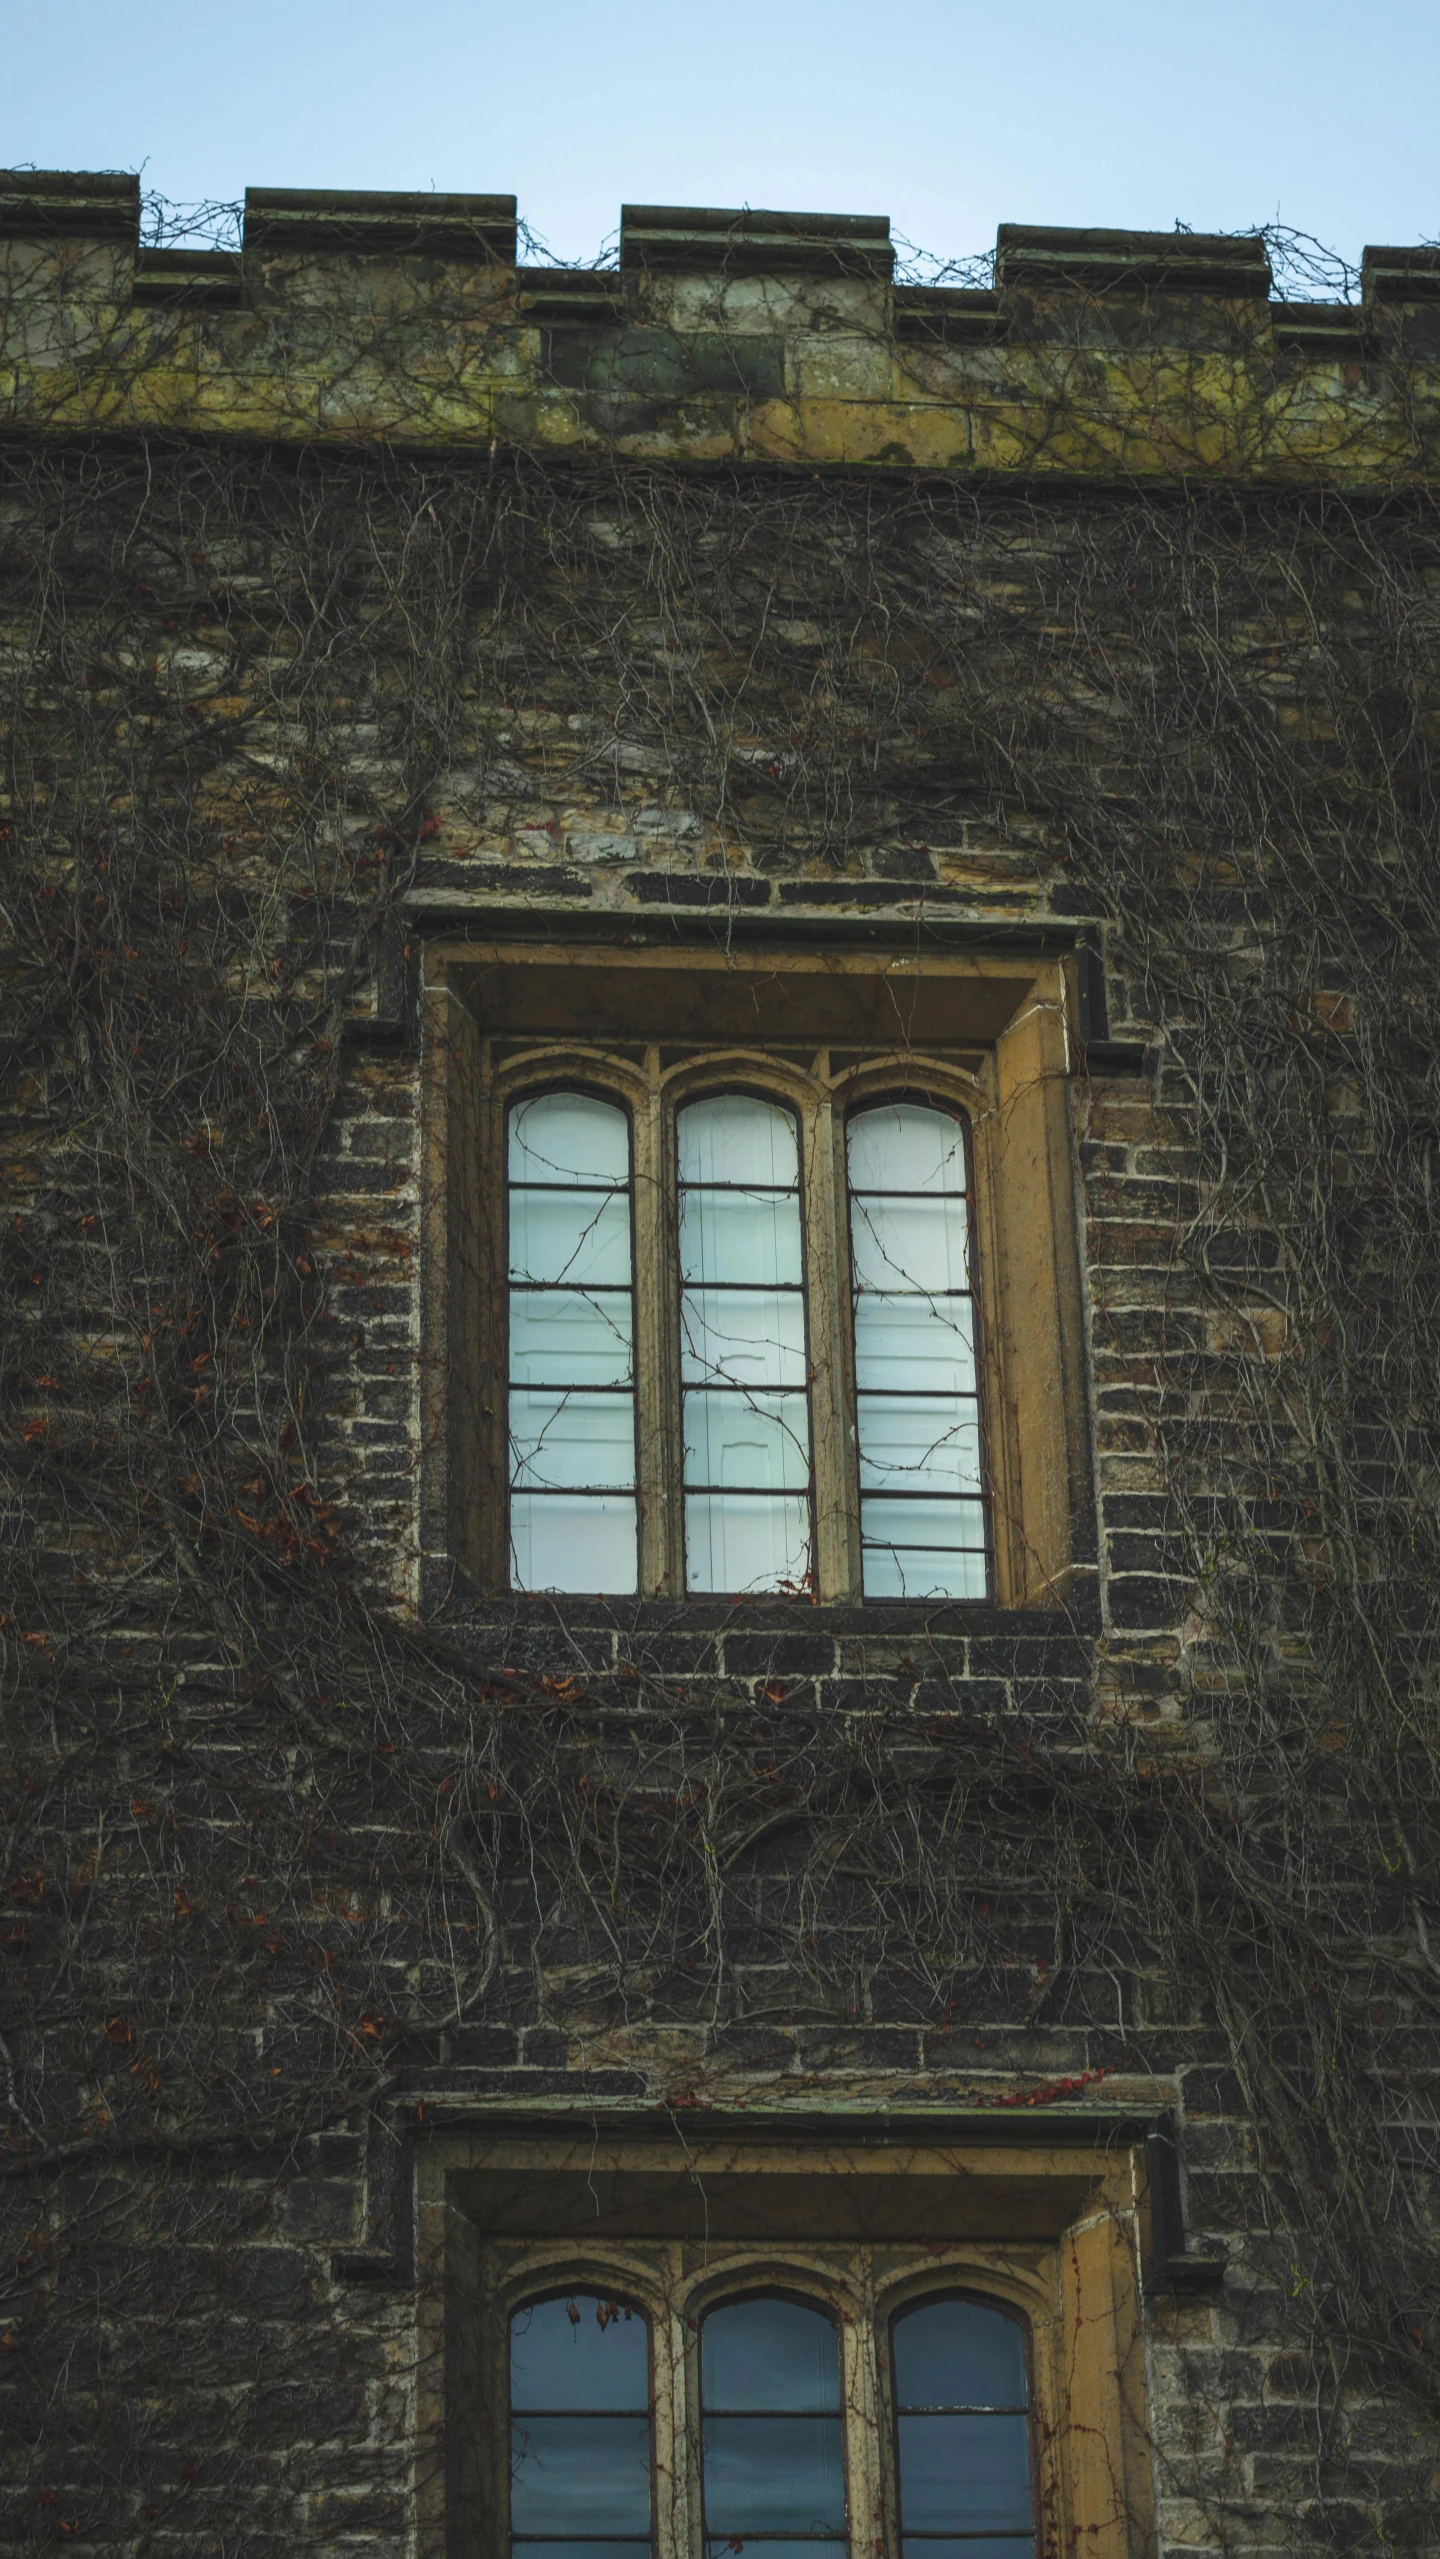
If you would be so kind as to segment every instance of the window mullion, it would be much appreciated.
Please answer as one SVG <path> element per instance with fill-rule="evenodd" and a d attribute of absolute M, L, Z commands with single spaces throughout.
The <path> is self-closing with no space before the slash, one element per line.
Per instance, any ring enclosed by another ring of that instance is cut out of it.
<path fill-rule="evenodd" d="M 507 1401 L 508 1288 L 507 1253 L 506 1103 L 494 1086 L 486 1042 L 486 1073 L 481 1099 L 487 1165 L 491 1168 L 484 1215 L 475 1242 L 476 1283 L 483 1312 L 477 1335 L 488 1347 L 479 1400 L 478 1500 L 475 1524 L 475 1562 L 484 1585 L 501 1591 L 509 1587 L 508 1524 L 509 1443 Z"/>
<path fill-rule="evenodd" d="M 848 1418 L 851 1411 L 847 1243 L 844 1218 L 843 1140 L 830 1094 L 824 1092 L 805 1114 L 806 1213 L 806 1264 L 809 1287 L 809 1339 L 813 1377 L 811 1393 L 817 1595 L 823 1602 L 854 1597 L 859 1591 L 858 1509 L 851 1486 L 854 1469 Z"/>
<path fill-rule="evenodd" d="M 878 2350 L 874 2313 L 873 2252 L 867 2247 L 857 2251 L 853 2274 L 859 2298 L 854 2314 L 841 2324 L 842 2374 L 848 2527 L 851 2559 L 877 2559 L 890 2546 L 886 2528 L 886 2498 L 879 2437 Z"/>
<path fill-rule="evenodd" d="M 672 2247 L 665 2251 L 667 2274 L 665 2307 L 654 2318 L 654 2450 L 656 2559 L 698 2559 L 698 2479 L 695 2475 L 695 2447 L 688 2403 L 686 2339 L 683 2315 L 674 2304 L 680 2252 Z"/>
<path fill-rule="evenodd" d="M 674 1218 L 657 1050 L 647 1052 L 648 1095 L 634 1117 L 635 1286 L 638 1483 L 640 1502 L 640 1591 L 653 1596 L 683 1589 L 681 1562 L 683 1526 L 680 1473 L 678 1352 L 675 1337 Z"/>

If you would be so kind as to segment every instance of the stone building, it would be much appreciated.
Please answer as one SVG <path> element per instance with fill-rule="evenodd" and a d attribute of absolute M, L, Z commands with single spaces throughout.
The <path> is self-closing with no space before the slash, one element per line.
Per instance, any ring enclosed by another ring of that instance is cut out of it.
<path fill-rule="evenodd" d="M 612 269 L 520 265 L 510 198 L 250 193 L 239 251 L 141 245 L 133 179 L 17 173 L 2 182 L 7 961 L 6 1735 L 5 2547 L 714 2559 L 754 2542 L 767 2559 L 1114 2559 L 1258 2549 L 1433 2549 L 1435 1908 L 1435 832 L 1440 250 L 1367 249 L 1357 300 L 1281 299 L 1264 239 L 1003 228 L 989 286 L 898 284 L 884 219 L 626 207 Z"/>

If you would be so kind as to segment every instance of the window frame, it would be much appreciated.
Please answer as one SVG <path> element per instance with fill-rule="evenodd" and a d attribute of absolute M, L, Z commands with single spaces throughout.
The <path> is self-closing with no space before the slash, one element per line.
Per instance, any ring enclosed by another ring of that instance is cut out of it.
<path fill-rule="evenodd" d="M 1077 1585 L 1097 1570 L 1070 1080 L 1076 1070 L 1074 964 L 1066 956 L 945 949 L 918 960 L 889 951 L 657 949 L 630 935 L 624 944 L 428 942 L 424 947 L 422 1046 L 420 1485 L 417 1584 L 422 1606 L 462 1596 L 528 1604 L 509 1588 L 503 1423 L 493 1386 L 497 1308 L 504 1306 L 505 1262 L 495 1209 L 497 1096 L 569 1085 L 627 1105 L 631 1114 L 637 1370 L 647 1369 L 658 1390 L 640 1400 L 640 1601 L 729 1606 L 731 1595 L 684 1592 L 680 1383 L 673 1322 L 655 1294 L 670 1287 L 675 1241 L 652 1232 L 667 1197 L 673 1222 L 673 1105 L 703 1089 L 748 1091 L 798 1110 L 810 1338 L 823 1318 L 824 1391 L 811 1393 L 817 1602 L 860 1603 L 858 1460 L 846 1436 L 854 1405 L 844 1125 L 853 1106 L 905 1092 L 958 1113 L 967 1136 L 984 1460 L 988 1473 L 992 1607 L 1073 1606 Z M 896 1005 L 891 981 L 902 971 L 906 1000 L 928 973 L 926 1039 L 900 1050 L 873 1035 Z M 826 1040 L 790 1037 L 787 1012 L 829 1034 L 830 1081 L 820 1109 L 811 1064 Z M 871 1600 L 865 1608 L 907 1614 L 984 1606 L 980 1600 Z M 773 1048 L 729 1031 L 775 1015 Z M 663 1098 L 645 1064 L 647 1051 L 668 1060 Z M 796 1606 L 783 1594 L 752 1594 L 747 1605 Z M 826 1210 L 813 1179 L 824 1146 Z M 651 1017 L 658 1039 L 625 1037 Z"/>
<path fill-rule="evenodd" d="M 602 2285 L 596 2287 L 623 2310 L 637 2312 L 644 2318 L 646 2334 L 647 2394 L 646 2414 L 649 2446 L 649 2532 L 644 2537 L 652 2559 L 661 2559 L 657 2387 L 658 2365 L 653 2321 L 646 2303 L 638 2297 L 630 2299 L 628 2289 Z M 510 2351 L 510 2321 L 517 2309 L 537 2307 L 588 2287 L 588 2279 L 561 2280 L 512 2302 L 504 2321 L 504 2414 L 503 2429 L 505 2493 L 504 2512 L 504 2547 L 508 2558 L 516 2546 L 511 2530 L 509 2497 L 515 2412 L 511 2400 Z M 524 2539 L 522 2548 L 542 2556 L 550 2542 L 561 2540 L 559 2536 Z"/>
<path fill-rule="evenodd" d="M 852 2500 L 855 2472 L 846 2389 L 847 2365 L 843 2315 L 813 2290 L 798 2289 L 781 2281 L 754 2281 L 748 2268 L 737 2282 L 710 2295 L 689 2317 L 686 2325 L 693 2330 L 693 2346 L 687 2337 L 685 2402 L 676 2438 L 684 2441 L 693 2505 L 692 2549 L 684 2559 L 707 2559 L 708 2545 L 725 2537 L 708 2526 L 706 2420 L 733 2412 L 706 2409 L 703 2382 L 704 2324 L 716 2311 L 755 2300 L 780 2300 L 826 2316 L 835 2334 L 838 2405 L 834 2413 L 839 2419 L 845 2519 L 843 2530 L 827 2543 L 814 2536 L 751 2533 L 746 2539 L 762 2555 L 774 2539 L 815 2539 L 822 2549 L 842 2542 L 847 2558 L 857 2534 Z"/>
<path fill-rule="evenodd" d="M 904 2559 L 904 2527 L 899 2430 L 900 2414 L 895 2368 L 895 2328 L 900 2317 L 939 2301 L 968 2300 L 986 2308 L 998 2308 L 1016 2319 L 1021 2331 L 1027 2384 L 1026 2435 L 1031 2496 L 1033 2544 L 1037 2559 L 1045 2559 L 1048 2480 L 1041 2462 L 1048 2421 L 1041 2398 L 1034 2321 L 1010 2302 L 965 2280 L 919 2290 L 889 2304 L 883 2315 L 883 2338 L 877 2329 L 881 2429 L 882 2493 L 886 2496 L 885 2531 L 887 2550 Z"/>
<path fill-rule="evenodd" d="M 663 1113 L 671 1196 L 665 1203 L 664 1231 L 671 1264 L 669 1292 L 675 1336 L 679 1476 L 671 1491 L 679 1506 L 678 1565 L 681 1597 L 692 1599 L 727 1595 L 690 1590 L 688 1579 L 688 1495 L 684 1450 L 686 1381 L 683 1374 L 685 1282 L 679 1232 L 682 1194 L 688 1187 L 679 1170 L 681 1112 L 696 1102 L 731 1094 L 783 1110 L 793 1122 L 796 1142 L 800 1261 L 799 1285 L 806 1378 L 804 1387 L 809 1458 L 806 1492 L 812 1584 L 816 1570 L 819 1481 L 816 1462 L 814 1311 L 807 1202 L 807 1140 L 803 1113 L 790 1101 L 761 1085 L 727 1082 L 722 1086 L 705 1086 L 669 1100 Z M 766 1595 L 778 1597 L 804 1596 L 786 1591 Z"/>
<path fill-rule="evenodd" d="M 1000 1379 L 989 1374 L 987 1364 L 990 1333 L 984 1300 L 979 1237 L 980 1199 L 976 1176 L 976 1148 L 973 1112 L 944 1094 L 938 1099 L 930 1088 L 919 1094 L 913 1085 L 852 1097 L 845 1106 L 840 1132 L 840 1160 L 844 1186 L 844 1280 L 850 1357 L 849 1412 L 854 1424 L 854 1463 L 860 1584 L 863 1599 L 863 1488 L 860 1482 L 859 1404 L 855 1370 L 857 1291 L 855 1283 L 854 1192 L 850 1176 L 849 1138 L 852 1122 L 868 1110 L 920 1099 L 927 1107 L 949 1111 L 959 1125 L 965 1168 L 966 1261 L 973 1344 L 985 1563 L 986 1599 L 994 1595 L 997 1580 L 996 1525 L 998 1483 L 991 1461 L 990 1410 L 1000 1391 Z M 866 1600 L 869 1605 L 934 1605 L 926 1601 Z"/>
<path fill-rule="evenodd" d="M 642 1065 L 601 1047 L 537 1044 L 507 1056 L 482 1043 L 482 1219 L 500 1236 L 495 1303 L 503 1309 L 482 1400 L 498 1423 L 487 1466 L 490 1531 L 481 1575 L 497 1596 L 519 1597 L 509 1579 L 509 1457 L 505 1422 L 509 1299 L 507 1135 L 511 1108 L 542 1093 L 574 1090 L 627 1109 L 630 1118 L 639 1596 L 691 1601 L 736 1596 L 690 1591 L 686 1585 L 680 1301 L 678 1115 L 689 1102 L 734 1092 L 778 1105 L 794 1116 L 799 1144 L 802 1278 L 811 1442 L 812 1592 L 748 1594 L 771 1602 L 863 1600 L 847 1139 L 849 1120 L 860 1110 L 905 1097 L 955 1117 L 965 1145 L 969 1210 L 978 1211 L 974 1145 L 975 1112 L 985 1099 L 979 1080 L 953 1061 L 880 1055 L 830 1070 L 825 1051 L 809 1067 L 761 1049 L 707 1049 L 666 1065 L 660 1043 L 647 1043 Z M 969 1243 L 983 1453 L 989 1446 L 985 1419 L 999 1384 L 988 1375 L 983 1296 L 983 1246 L 972 1214 Z M 994 1596 L 996 1486 L 986 1483 L 987 1588 L 980 1605 Z M 865 1604 L 929 1608 L 977 1602 L 920 1600 Z M 627 1599 L 631 1593 L 574 1594 Z"/>
<path fill-rule="evenodd" d="M 481 2489 L 481 2523 L 473 2559 L 512 2559 L 509 2481 L 509 2322 L 518 2309 L 583 2288 L 628 2301 L 647 2318 L 649 2352 L 653 2559 L 705 2559 L 704 2410 L 700 2365 L 703 2319 L 730 2301 L 777 2297 L 820 2309 L 833 2321 L 838 2341 L 847 2559 L 900 2559 L 900 2493 L 893 2378 L 893 2324 L 901 2313 L 943 2296 L 969 2298 L 1001 2311 L 1020 2325 L 1031 2389 L 1027 2433 L 1036 2559 L 1048 2559 L 1043 2521 L 1059 2493 L 1045 2466 L 1054 2432 L 1036 2389 L 1036 2320 L 1045 2321 L 1046 2306 L 1016 2268 L 983 2284 L 965 2243 L 935 2246 L 918 2265 L 914 2248 L 882 2250 L 862 2243 L 716 2243 L 686 2267 L 674 2243 L 634 2241 L 623 2249 L 584 2249 L 569 2255 L 559 2241 L 538 2258 L 532 2242 L 497 2242 L 495 2276 L 484 2318 L 490 2334 L 484 2356 L 497 2454 Z M 913 2261 L 875 2269 L 877 2255 Z M 943 2281 L 945 2258 L 954 2258 L 955 2280 Z"/>
<path fill-rule="evenodd" d="M 635 1144 L 634 1111 L 627 1097 L 569 1078 L 512 1094 L 500 1113 L 500 1149 L 499 1250 L 504 1292 L 504 1333 L 490 1383 L 493 1399 L 504 1407 L 503 1488 L 502 1500 L 506 1582 L 508 1588 L 514 1548 L 511 1507 L 513 1493 L 509 1423 L 509 1400 L 513 1385 L 510 1370 L 510 1301 L 515 1284 L 511 1277 L 511 1201 L 514 1188 L 509 1169 L 509 1114 L 517 1104 L 541 1099 L 552 1093 L 575 1093 L 622 1109 L 626 1120 L 628 1173 L 626 1184 L 631 1266 L 632 1361 L 637 1371 L 630 1390 L 635 1499 L 637 1515 L 637 1588 L 639 1569 L 638 1523 L 641 1501 L 640 1419 L 641 1400 L 634 1337 L 638 1318 Z"/>

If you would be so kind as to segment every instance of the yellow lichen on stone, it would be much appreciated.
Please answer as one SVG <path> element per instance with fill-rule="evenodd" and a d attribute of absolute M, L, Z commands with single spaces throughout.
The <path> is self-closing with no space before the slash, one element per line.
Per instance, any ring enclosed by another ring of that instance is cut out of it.
<path fill-rule="evenodd" d="M 505 447 L 698 465 L 748 462 L 956 474 L 1393 486 L 1433 472 L 1440 410 L 1439 279 L 1420 252 L 1386 252 L 1375 294 L 1356 308 L 1274 304 L 1261 242 L 1004 230 L 994 293 L 893 288 L 887 225 L 858 217 L 721 215 L 628 209 L 618 275 L 517 268 L 509 198 L 250 197 L 243 252 L 140 251 L 134 181 L 26 174 L 0 184 L 0 420 L 25 435 L 158 432 L 459 451 Z"/>

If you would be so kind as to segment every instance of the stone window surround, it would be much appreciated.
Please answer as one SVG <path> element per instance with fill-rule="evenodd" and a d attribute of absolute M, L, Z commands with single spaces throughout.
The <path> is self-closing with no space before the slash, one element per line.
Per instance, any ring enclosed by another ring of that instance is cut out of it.
<path fill-rule="evenodd" d="M 570 2284 L 631 2299 L 651 2316 L 656 2417 L 657 2559 L 699 2559 L 694 2358 L 697 2317 L 720 2297 L 774 2286 L 833 2309 L 842 2338 L 852 2559 L 898 2559 L 883 2339 L 895 2309 L 941 2292 L 960 2291 L 1018 2313 L 1026 2327 L 1032 2374 L 1038 2559 L 1082 2548 L 1094 2559 L 1149 2559 L 1154 2529 L 1141 2278 L 1150 2236 L 1143 2146 L 1123 2124 L 1009 2141 L 976 2126 L 948 2135 L 943 2124 L 898 2137 L 890 2126 L 705 2129 L 698 2124 L 541 2126 L 498 2121 L 430 2136 L 416 2154 L 420 2559 L 507 2559 L 508 2314 L 520 2301 Z"/>
<path fill-rule="evenodd" d="M 579 1080 L 633 1099 L 657 1086 L 661 1059 L 682 1083 L 737 1081 L 816 1104 L 827 1078 L 813 1069 L 840 1051 L 850 1083 L 893 1094 L 908 1076 L 953 1099 L 967 1117 L 974 1157 L 983 1401 L 993 1493 L 994 1604 L 1004 1609 L 1065 1605 L 1093 1563 L 1093 1509 L 1080 1290 L 1079 1226 L 1068 1088 L 1078 1057 L 1074 953 L 1044 943 L 901 939 L 785 941 L 770 931 L 717 947 L 715 935 L 599 938 L 566 922 L 547 934 L 429 939 L 422 950 L 422 1551 L 426 1594 L 486 1598 L 505 1595 L 503 1401 L 494 1379 L 505 1281 L 498 1255 L 505 1096 L 518 1084 Z M 856 1527 L 844 1496 L 843 1397 L 816 1398 L 819 1601 L 859 1600 Z M 642 1598 L 680 1593 L 676 1539 L 653 1526 L 642 1561 Z M 659 1376 L 648 1379 L 650 1410 L 664 1409 Z M 834 1274 L 823 1302 L 840 1303 Z"/>

